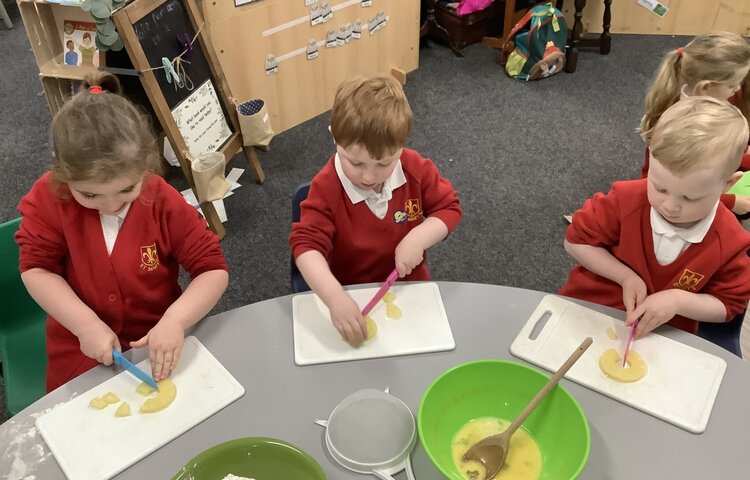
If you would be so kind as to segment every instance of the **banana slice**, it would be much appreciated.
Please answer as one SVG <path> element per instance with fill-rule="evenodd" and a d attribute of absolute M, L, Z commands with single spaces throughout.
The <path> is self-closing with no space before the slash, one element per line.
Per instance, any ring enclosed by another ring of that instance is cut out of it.
<path fill-rule="evenodd" d="M 647 366 L 643 358 L 636 352 L 632 350 L 628 353 L 628 359 L 626 367 L 622 368 L 622 359 L 617 351 L 613 348 L 604 352 L 599 359 L 599 364 L 600 368 L 605 375 L 613 380 L 624 383 L 630 383 L 638 381 L 646 375 L 647 371 Z"/>
<path fill-rule="evenodd" d="M 159 389 L 155 396 L 149 398 L 141 405 L 140 410 L 141 413 L 152 413 L 160 411 L 168 407 L 176 398 L 176 387 L 170 379 L 164 379 L 164 380 L 157 382 Z M 146 390 L 141 388 L 144 385 L 153 392 L 154 390 L 144 383 L 136 390 L 139 394 Z"/>
<path fill-rule="evenodd" d="M 130 405 L 126 402 L 122 402 L 118 407 L 115 413 L 116 418 L 117 417 L 123 417 L 130 416 L 131 414 L 131 410 Z"/>

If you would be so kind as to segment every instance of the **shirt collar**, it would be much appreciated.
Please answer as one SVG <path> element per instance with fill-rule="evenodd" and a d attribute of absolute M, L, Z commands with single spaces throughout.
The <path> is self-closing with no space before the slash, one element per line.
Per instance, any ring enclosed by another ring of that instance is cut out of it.
<path fill-rule="evenodd" d="M 361 202 L 371 197 L 377 197 L 386 195 L 390 198 L 390 193 L 406 183 L 406 178 L 399 158 L 397 161 L 396 166 L 390 176 L 384 183 L 380 193 L 367 189 L 363 189 L 355 185 L 348 179 L 344 173 L 339 156 L 336 153 L 334 161 L 336 172 L 351 202 L 354 204 Z"/>
<path fill-rule="evenodd" d="M 690 228 L 680 228 L 673 225 L 667 221 L 652 207 L 650 211 L 651 226 L 655 234 L 671 237 L 676 236 L 689 243 L 700 243 L 704 238 L 712 224 L 715 217 L 719 202 L 718 200 L 709 215 Z"/>

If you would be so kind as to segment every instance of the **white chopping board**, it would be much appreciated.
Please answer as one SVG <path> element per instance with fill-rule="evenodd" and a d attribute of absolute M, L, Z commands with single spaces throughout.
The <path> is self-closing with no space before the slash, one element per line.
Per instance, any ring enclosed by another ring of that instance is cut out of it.
<path fill-rule="evenodd" d="M 611 347 L 623 352 L 631 329 L 621 321 L 553 295 L 546 295 L 511 345 L 512 354 L 548 370 L 555 372 L 586 337 L 591 336 L 595 341 L 565 376 L 571 380 L 691 432 L 698 433 L 704 432 L 726 369 L 726 361 L 716 356 L 654 333 L 635 341 L 631 349 L 642 356 L 647 365 L 647 375 L 635 383 L 621 383 L 606 377 L 599 367 L 599 356 Z M 548 311 L 549 317 L 534 339 L 529 338 L 538 322 Z M 610 326 L 619 337 L 612 341 L 605 332 Z"/>
<path fill-rule="evenodd" d="M 193 335 L 185 339 L 178 366 L 170 376 L 177 388 L 175 401 L 162 411 L 144 415 L 138 411 L 145 398 L 134 391 L 141 382 L 136 377 L 125 371 L 71 400 L 36 420 L 36 426 L 65 474 L 71 480 L 104 480 L 109 479 L 220 410 L 242 396 L 245 390 L 236 380 Z M 112 392 L 130 404 L 132 416 L 119 418 L 114 415 L 119 402 L 102 410 L 96 410 L 88 405 L 90 399 Z M 139 368 L 150 373 L 150 364 L 148 359 L 138 363 Z"/>
<path fill-rule="evenodd" d="M 402 312 L 402 318 L 398 321 L 386 317 L 386 305 L 381 299 L 369 314 L 378 326 L 377 336 L 355 349 L 344 341 L 331 322 L 328 309 L 315 293 L 293 296 L 293 324 L 295 364 L 306 365 L 373 358 L 451 350 L 455 348 L 455 343 L 437 284 L 429 282 L 391 286 L 390 292 L 396 295 L 394 303 Z M 378 288 L 347 290 L 362 309 L 378 290 Z"/>

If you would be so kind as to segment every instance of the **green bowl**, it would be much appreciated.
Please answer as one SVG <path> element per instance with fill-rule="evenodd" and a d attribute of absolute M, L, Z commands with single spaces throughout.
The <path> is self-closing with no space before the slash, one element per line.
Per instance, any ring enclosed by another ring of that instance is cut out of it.
<path fill-rule="evenodd" d="M 282 479 L 307 480 L 327 480 L 325 473 L 317 462 L 309 455 L 291 444 L 272 438 L 252 437 L 232 440 L 215 446 L 194 457 L 176 473 L 172 480 L 220 480 L 229 474 L 261 480 L 278 480 Z"/>
<path fill-rule="evenodd" d="M 534 369 L 515 362 L 498 360 L 482 360 L 459 365 L 445 372 L 434 381 L 423 396 L 418 413 L 418 429 L 420 440 L 428 456 L 439 470 L 450 479 L 463 480 L 453 463 L 451 447 L 453 437 L 463 425 L 474 419 L 484 417 L 498 417 L 512 422 L 550 377 Z M 577 478 L 583 469 L 588 458 L 590 446 L 590 433 L 587 420 L 578 402 L 559 384 L 537 407 L 522 425 L 536 441 L 542 455 L 542 472 L 539 480 L 564 480 Z"/>

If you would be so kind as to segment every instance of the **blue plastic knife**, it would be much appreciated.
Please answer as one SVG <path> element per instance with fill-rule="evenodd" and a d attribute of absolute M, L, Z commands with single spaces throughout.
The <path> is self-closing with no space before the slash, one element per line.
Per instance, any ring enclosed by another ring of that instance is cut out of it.
<path fill-rule="evenodd" d="M 133 375 L 153 388 L 159 390 L 158 386 L 152 377 L 128 360 L 117 350 L 113 350 L 112 353 L 114 362 L 120 365 Z"/>

